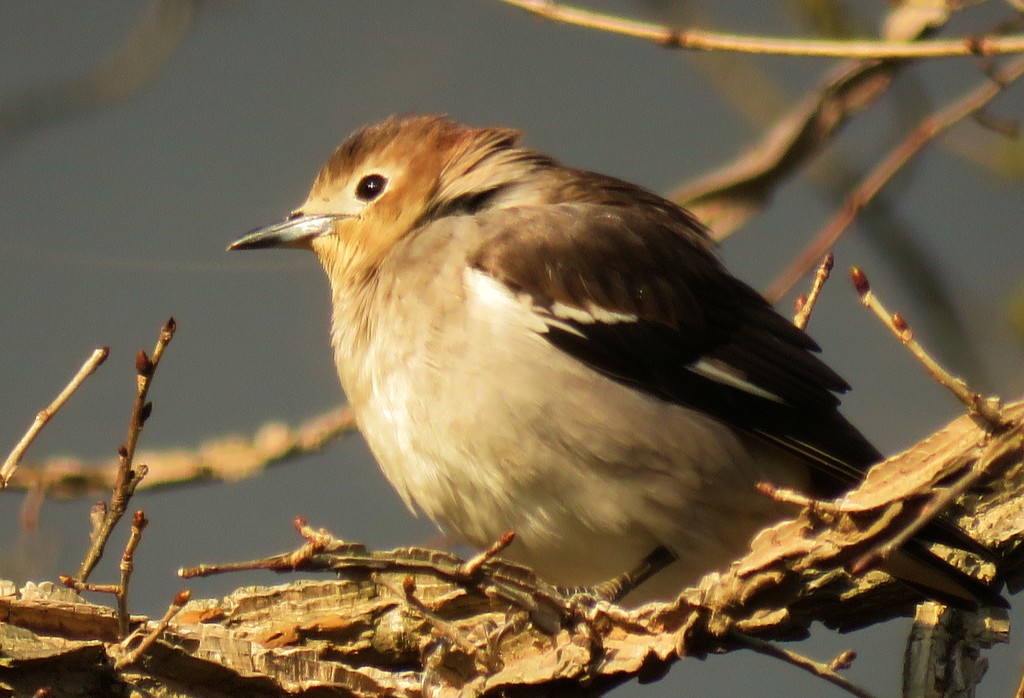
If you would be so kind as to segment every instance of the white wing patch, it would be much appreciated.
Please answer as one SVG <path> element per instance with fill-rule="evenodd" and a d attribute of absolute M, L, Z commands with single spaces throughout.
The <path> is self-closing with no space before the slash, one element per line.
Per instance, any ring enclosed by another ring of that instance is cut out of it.
<path fill-rule="evenodd" d="M 731 371 L 729 366 L 723 362 L 703 358 L 688 366 L 689 370 L 713 381 L 730 386 L 751 394 L 783 404 L 787 404 L 782 398 L 744 379 L 739 375 Z"/>
<path fill-rule="evenodd" d="M 479 270 L 467 268 L 464 277 L 469 304 L 490 322 L 505 324 L 514 319 L 523 323 L 532 331 L 543 334 L 555 328 L 586 339 L 586 335 L 577 326 L 598 323 L 612 324 L 636 322 L 639 318 L 634 314 L 615 312 L 590 303 L 586 309 L 555 302 L 550 309 L 536 306 L 528 294 L 516 294 L 505 285 Z M 703 358 L 685 367 L 690 371 L 716 382 L 777 403 L 786 404 L 783 398 L 746 380 L 744 376 L 726 363 L 713 359 Z"/>
<path fill-rule="evenodd" d="M 532 301 L 527 294 L 515 294 L 506 286 L 485 273 L 471 268 L 466 268 L 464 272 L 464 284 L 467 302 L 471 313 L 477 315 L 482 320 L 497 325 L 506 325 L 515 322 L 526 325 L 527 329 L 542 334 L 548 332 L 548 324 L 542 316 L 537 313 Z"/>
<path fill-rule="evenodd" d="M 533 331 L 543 334 L 554 328 L 585 338 L 585 334 L 571 323 L 584 325 L 599 323 L 611 324 L 636 322 L 639 318 L 633 314 L 615 312 L 591 303 L 585 309 L 557 302 L 546 308 L 535 304 L 527 293 L 516 294 L 506 286 L 485 273 L 468 267 L 463 275 L 468 297 L 494 319 L 516 315 L 520 319 L 526 318 L 527 326 Z"/>
<path fill-rule="evenodd" d="M 603 323 L 608 324 L 629 323 L 638 321 L 638 315 L 627 313 L 620 313 L 589 303 L 585 309 L 556 302 L 551 306 L 551 313 L 557 318 L 585 324 Z"/>

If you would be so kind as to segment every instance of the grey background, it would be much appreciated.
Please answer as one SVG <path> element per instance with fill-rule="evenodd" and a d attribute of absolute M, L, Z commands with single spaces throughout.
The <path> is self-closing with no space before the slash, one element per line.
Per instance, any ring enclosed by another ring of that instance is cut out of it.
<path fill-rule="evenodd" d="M 0 394 L 4 396 L 0 444 L 12 444 L 95 346 L 111 345 L 112 358 L 44 432 L 29 455 L 108 456 L 122 440 L 133 393 L 133 354 L 152 345 L 162 320 L 174 314 L 180 327 L 152 390 L 155 412 L 143 436 L 144 448 L 190 447 L 227 432 L 248 432 L 271 418 L 297 423 L 338 403 L 341 397 L 328 349 L 326 284 L 312 256 L 293 252 L 226 255 L 224 245 L 249 228 L 277 220 L 303 199 L 315 172 L 333 147 L 358 126 L 396 112 L 442 112 L 470 123 L 521 127 L 528 143 L 577 166 L 607 172 L 663 191 L 726 160 L 754 140 L 757 130 L 719 95 L 693 57 L 638 41 L 541 22 L 495 1 L 220 1 L 206 4 L 179 49 L 153 82 L 128 100 L 0 142 Z M 159 614 L 182 583 L 173 572 L 184 564 L 256 557 L 296 546 L 289 520 L 298 513 L 344 537 L 382 548 L 435 540 L 436 529 L 405 511 L 356 436 L 324 452 L 237 484 L 183 488 L 137 496 L 152 522 L 139 550 L 132 592 L 133 611 Z M 1021 182 L 1002 179 L 945 148 L 932 148 L 890 190 L 899 219 L 910 227 L 948 284 L 970 334 L 975 362 L 939 323 L 918 324 L 918 334 L 979 386 L 1014 398 L 1024 389 L 1021 339 L 1010 329 L 1009 305 L 1021 288 Z M 829 360 L 857 389 L 845 399 L 846 413 L 887 452 L 904 447 L 959 413 L 959 405 L 934 385 L 860 305 L 841 272 L 828 288 L 810 328 Z M 11 107 L 26 90 L 82 73 L 117 46 L 149 5 L 137 0 L 97 3 L 23 0 L 0 8 L 0 109 Z M 763 288 L 827 218 L 833 205 L 804 177 L 783 188 L 773 208 L 725 244 L 723 254 L 738 275 Z M 20 494 L 0 496 L 0 575 L 43 580 L 74 569 L 84 549 L 88 502 L 47 502 L 38 532 L 17 530 Z M 682 662 L 658 686 L 621 688 L 618 695 L 839 695 L 838 691 L 790 667 L 745 652 Z M 801 649 L 822 660 L 849 646 L 861 654 L 849 676 L 883 695 L 898 687 L 905 621 L 840 638 L 822 629 Z M 904 278 L 856 229 L 835 248 L 840 272 L 855 262 L 866 269 L 883 298 L 913 321 L 928 313 L 914 301 L 913 278 Z M 804 31 L 784 3 L 715 2 L 715 22 L 729 31 L 793 35 Z M 850 129 L 842 144 L 849 163 L 871 164 L 900 131 L 899 121 L 885 105 Z M 960 93 L 979 79 L 971 62 L 950 60 L 914 72 L 936 102 Z M 830 64 L 825 60 L 771 58 L 758 62 L 794 96 L 814 85 Z M 1006 695 L 1018 679 L 1020 643 L 990 651 L 992 666 L 981 695 Z M 220 595 L 240 585 L 286 581 L 269 575 L 246 574 L 190 582 L 196 597 Z M 996 101 L 997 113 L 1016 118 L 1024 114 L 1020 88 Z M 650 5 L 611 0 L 593 6 L 653 18 Z M 117 555 L 111 553 L 93 580 L 113 579 Z M 869 24 L 876 2 L 855 8 Z M 987 138 L 969 124 L 959 137 Z"/>

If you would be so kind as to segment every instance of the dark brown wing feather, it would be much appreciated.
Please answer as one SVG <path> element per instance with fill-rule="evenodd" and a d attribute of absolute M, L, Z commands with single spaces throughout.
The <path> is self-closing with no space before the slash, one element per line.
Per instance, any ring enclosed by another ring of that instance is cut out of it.
<path fill-rule="evenodd" d="M 685 212 L 650 194 L 659 205 L 642 207 L 574 201 L 501 210 L 503 229 L 480 247 L 468 262 L 517 292 L 529 294 L 536 307 L 555 317 L 559 305 L 583 311 L 594 308 L 635 317 L 632 322 L 577 321 L 561 318 L 546 335 L 551 343 L 605 374 L 671 402 L 698 409 L 806 457 L 817 466 L 817 494 L 833 496 L 857 481 L 866 466 L 880 459 L 878 451 L 838 413 L 836 393 L 848 389 L 847 383 L 813 354 L 819 349 L 810 337 L 778 314 L 757 292 L 728 273 L 710 249 L 699 224 Z M 778 399 L 708 377 L 692 370 L 701 360 Z"/>

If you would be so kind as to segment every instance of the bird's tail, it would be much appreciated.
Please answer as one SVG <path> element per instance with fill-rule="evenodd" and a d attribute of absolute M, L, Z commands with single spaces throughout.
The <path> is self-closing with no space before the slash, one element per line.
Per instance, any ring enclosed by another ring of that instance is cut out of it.
<path fill-rule="evenodd" d="M 884 563 L 883 569 L 897 579 L 918 591 L 926 597 L 963 610 L 976 610 L 980 607 L 1009 608 L 1009 602 L 1000 594 L 1001 582 L 988 584 L 962 571 L 935 554 L 919 540 L 914 539 L 907 542 Z"/>

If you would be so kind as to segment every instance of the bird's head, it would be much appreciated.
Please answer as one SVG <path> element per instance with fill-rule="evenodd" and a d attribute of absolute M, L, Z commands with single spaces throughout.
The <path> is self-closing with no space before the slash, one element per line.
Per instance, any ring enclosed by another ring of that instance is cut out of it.
<path fill-rule="evenodd" d="M 398 241 L 440 216 L 469 213 L 502 197 L 512 201 L 524 175 L 551 161 L 537 153 L 518 147 L 519 132 L 500 128 L 470 128 L 438 116 L 394 117 L 357 131 L 338 147 L 318 174 L 306 201 L 283 222 L 254 230 L 230 245 L 229 250 L 285 247 L 313 249 L 332 279 L 360 276 L 373 269 Z"/>

